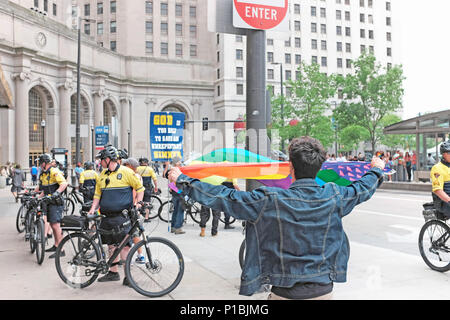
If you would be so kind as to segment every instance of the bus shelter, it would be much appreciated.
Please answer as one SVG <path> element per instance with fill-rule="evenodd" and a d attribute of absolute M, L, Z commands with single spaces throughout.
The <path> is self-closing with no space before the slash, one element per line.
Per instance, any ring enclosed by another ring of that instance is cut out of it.
<path fill-rule="evenodd" d="M 410 148 L 417 154 L 417 170 L 414 176 L 414 180 L 429 180 L 429 176 L 431 168 L 435 163 L 439 162 L 441 157 L 439 147 L 442 142 L 449 139 L 450 131 L 450 109 L 433 113 L 430 113 L 396 123 L 384 128 L 383 133 L 386 134 L 398 134 L 415 135 L 415 150 L 414 145 Z"/>

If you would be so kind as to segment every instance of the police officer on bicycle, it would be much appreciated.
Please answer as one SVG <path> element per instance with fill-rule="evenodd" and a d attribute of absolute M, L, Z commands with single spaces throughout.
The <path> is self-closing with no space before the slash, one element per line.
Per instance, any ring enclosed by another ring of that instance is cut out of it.
<path fill-rule="evenodd" d="M 42 154 L 39 158 L 39 164 L 41 171 L 39 178 L 39 185 L 36 189 L 36 191 L 41 191 L 40 197 L 51 195 L 53 200 L 46 207 L 47 214 L 44 220 L 50 224 L 55 240 L 54 246 L 46 250 L 46 252 L 55 252 L 57 247 L 62 239 L 62 230 L 60 226 L 60 222 L 62 218 L 64 207 L 64 203 L 61 194 L 66 188 L 68 184 L 63 174 L 59 169 L 52 166 L 52 157 L 48 154 Z M 47 226 L 46 222 L 46 234 L 48 234 Z M 54 258 L 54 254 L 48 257 L 50 258 Z"/>
<path fill-rule="evenodd" d="M 144 187 L 133 171 L 126 167 L 119 164 L 119 154 L 117 149 L 111 145 L 107 145 L 96 157 L 101 159 L 101 164 L 104 169 L 99 176 L 96 186 L 93 203 L 91 208 L 88 214 L 94 214 L 97 209 L 100 208 L 100 213 L 106 216 L 101 222 L 99 229 L 106 232 L 101 236 L 104 243 L 109 245 L 110 254 L 114 249 L 114 245 L 120 243 L 131 228 L 131 223 L 128 216 L 124 215 L 123 211 L 132 209 L 134 203 L 133 194 L 134 189 L 136 193 L 137 202 L 141 202 L 144 194 Z M 120 259 L 117 258 L 107 275 L 97 280 L 101 282 L 120 280 L 117 265 Z M 121 251 L 120 256 L 124 261 L 132 244 L 131 242 Z M 123 284 L 128 285 L 127 279 L 125 278 Z"/>
<path fill-rule="evenodd" d="M 432 184 L 433 200 L 436 210 L 444 214 L 445 216 L 450 217 L 450 140 L 449 140 L 442 143 L 440 147 L 440 152 L 442 156 L 441 161 L 433 166 L 430 173 Z"/>

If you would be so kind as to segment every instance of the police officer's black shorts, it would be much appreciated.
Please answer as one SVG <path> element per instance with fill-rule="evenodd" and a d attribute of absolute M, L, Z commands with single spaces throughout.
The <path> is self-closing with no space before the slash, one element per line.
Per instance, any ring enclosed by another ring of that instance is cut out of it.
<path fill-rule="evenodd" d="M 64 205 L 60 206 L 54 205 L 48 205 L 47 210 L 47 221 L 50 223 L 58 223 L 61 221 L 63 214 L 64 209 Z"/>
<path fill-rule="evenodd" d="M 131 221 L 127 218 L 120 214 L 121 215 L 112 215 L 110 216 L 106 215 L 106 217 L 102 219 L 101 223 L 99 227 L 102 241 L 102 243 L 110 245 L 119 244 L 127 234 L 131 228 Z M 132 247 L 132 239 L 131 236 L 126 246 Z M 109 231 L 113 231 L 113 233 L 108 232 L 102 235 L 102 230 Z"/>
<path fill-rule="evenodd" d="M 146 202 L 150 202 L 150 199 L 153 192 L 153 187 L 151 186 L 143 186 L 145 187 L 143 201 Z"/>

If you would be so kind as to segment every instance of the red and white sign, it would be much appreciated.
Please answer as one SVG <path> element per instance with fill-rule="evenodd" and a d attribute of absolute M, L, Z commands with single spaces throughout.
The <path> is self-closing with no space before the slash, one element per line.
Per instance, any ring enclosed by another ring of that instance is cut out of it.
<path fill-rule="evenodd" d="M 289 13 L 288 0 L 233 0 L 233 26 L 239 28 L 281 31 L 289 31 L 289 18 L 288 11 Z"/>

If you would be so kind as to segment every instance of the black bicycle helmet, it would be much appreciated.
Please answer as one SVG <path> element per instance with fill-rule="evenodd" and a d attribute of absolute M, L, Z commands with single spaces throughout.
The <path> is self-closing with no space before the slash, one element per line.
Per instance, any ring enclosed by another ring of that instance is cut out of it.
<path fill-rule="evenodd" d="M 86 161 L 84 164 L 84 168 L 85 170 L 89 170 L 93 169 L 95 165 L 94 163 L 90 161 Z"/>
<path fill-rule="evenodd" d="M 128 157 L 128 153 L 127 149 L 123 148 L 125 149 L 119 149 L 118 151 L 119 155 L 119 159 L 128 159 L 129 155 Z"/>
<path fill-rule="evenodd" d="M 140 157 L 139 160 L 138 159 L 140 165 L 148 164 L 149 162 L 148 158 L 144 157 Z"/>
<path fill-rule="evenodd" d="M 39 164 L 45 163 L 47 164 L 52 162 L 52 158 L 51 155 L 47 154 L 43 154 L 39 156 Z"/>
<path fill-rule="evenodd" d="M 114 161 L 118 160 L 119 158 L 119 153 L 116 148 L 111 145 L 106 145 L 103 150 L 102 150 L 97 154 L 97 158 L 99 158 L 102 160 L 109 158 Z"/>
<path fill-rule="evenodd" d="M 440 152 L 441 154 L 448 153 L 450 152 L 450 140 L 443 142 L 440 147 Z"/>

